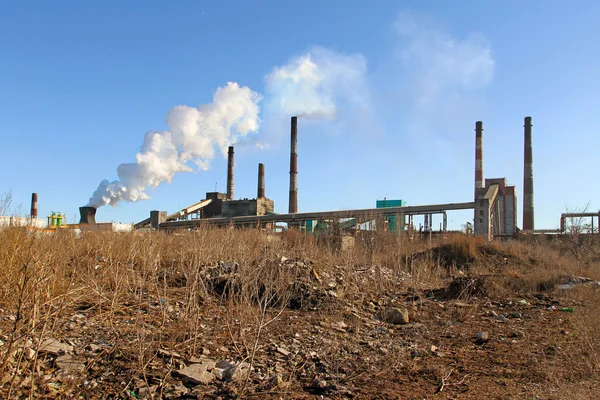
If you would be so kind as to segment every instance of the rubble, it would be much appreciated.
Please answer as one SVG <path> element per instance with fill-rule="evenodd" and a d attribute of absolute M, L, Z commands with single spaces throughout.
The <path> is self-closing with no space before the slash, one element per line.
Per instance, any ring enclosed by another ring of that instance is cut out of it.
<path fill-rule="evenodd" d="M 243 362 L 238 364 L 231 366 L 223 370 L 222 379 L 228 381 L 237 381 L 241 379 L 245 379 L 246 376 L 251 365 Z"/>
<path fill-rule="evenodd" d="M 176 375 L 180 376 L 184 383 L 199 384 L 203 384 L 205 385 L 211 382 L 215 379 L 215 375 L 212 372 L 216 365 L 214 361 L 208 361 L 208 362 L 196 364 L 192 364 L 180 370 L 176 371 Z"/>
<path fill-rule="evenodd" d="M 38 347 L 38 352 L 42 354 L 61 355 L 59 354 L 69 353 L 73 351 L 73 346 L 63 343 L 58 340 L 54 339 L 47 339 L 42 341 Z"/>
<path fill-rule="evenodd" d="M 393 324 L 403 325 L 409 323 L 409 313 L 407 309 L 403 307 L 392 307 L 385 309 L 382 313 L 382 318 L 387 322 Z"/>
<path fill-rule="evenodd" d="M 61 374 L 68 375 L 73 375 L 81 373 L 86 370 L 85 364 L 80 360 L 74 356 L 69 354 L 65 354 L 56 358 L 55 362 Z"/>
<path fill-rule="evenodd" d="M 240 266 L 234 262 L 221 262 L 200 268 L 200 286 L 207 284 L 200 303 L 190 305 L 185 286 L 177 286 L 169 298 L 165 293 L 135 292 L 114 310 L 107 325 L 107 309 L 86 308 L 85 314 L 69 310 L 62 321 L 64 329 L 52 331 L 52 338 L 40 341 L 33 335 L 23 338 L 6 358 L 7 370 L 27 376 L 33 371 L 26 369 L 34 358 L 47 397 L 132 398 L 235 398 L 243 386 L 256 398 L 272 396 L 302 398 L 313 395 L 328 398 L 370 398 L 379 390 L 390 389 L 380 397 L 407 397 L 424 398 L 433 394 L 449 365 L 453 371 L 452 379 L 446 379 L 445 395 L 459 396 L 464 385 L 457 385 L 465 375 L 503 377 L 517 373 L 504 371 L 500 364 L 480 368 L 481 359 L 509 356 L 521 360 L 514 365 L 531 367 L 530 358 L 542 360 L 569 353 L 557 345 L 546 344 L 553 333 L 561 335 L 561 344 L 577 336 L 567 333 L 574 330 L 566 322 L 578 313 L 550 313 L 564 309 L 580 309 L 577 304 L 555 302 L 551 297 L 535 297 L 520 293 L 517 298 L 486 297 L 491 291 L 477 289 L 470 292 L 484 297 L 441 296 L 451 287 L 453 291 L 483 282 L 462 276 L 432 290 L 401 286 L 379 292 L 363 292 L 352 286 L 358 283 L 332 267 L 325 269 L 307 260 L 279 257 L 270 261 L 295 270 L 290 286 L 292 302 L 267 310 L 258 338 L 259 319 L 251 303 L 235 308 L 221 295 L 237 289 Z M 68 394 L 66 382 L 78 382 Z M 33 384 L 18 377 L 18 385 Z M 382 269 L 383 273 L 393 276 L 393 270 Z M 18 363 L 19 357 L 29 362 Z"/>
<path fill-rule="evenodd" d="M 28 360 L 33 360 L 36 354 L 36 351 L 33 349 L 29 347 L 28 347 L 26 348 L 25 349 L 25 358 Z"/>

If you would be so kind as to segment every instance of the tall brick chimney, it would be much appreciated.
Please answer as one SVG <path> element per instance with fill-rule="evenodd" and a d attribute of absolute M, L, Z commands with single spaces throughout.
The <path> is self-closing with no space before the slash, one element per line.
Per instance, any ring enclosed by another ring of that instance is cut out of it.
<path fill-rule="evenodd" d="M 291 119 L 291 142 L 290 165 L 290 177 L 289 200 L 289 213 L 298 213 L 298 204 L 297 171 L 297 117 L 293 116 Z"/>
<path fill-rule="evenodd" d="M 532 131 L 531 116 L 524 117 L 524 172 L 523 195 L 523 230 L 534 230 L 534 198 L 533 175 L 532 144 Z"/>

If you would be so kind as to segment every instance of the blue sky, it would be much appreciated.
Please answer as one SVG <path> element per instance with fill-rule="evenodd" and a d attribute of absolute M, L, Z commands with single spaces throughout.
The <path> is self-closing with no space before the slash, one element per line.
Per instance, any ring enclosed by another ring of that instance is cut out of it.
<path fill-rule="evenodd" d="M 120 163 L 134 163 L 147 131 L 165 131 L 169 110 L 178 105 L 193 107 L 211 103 L 216 90 L 233 81 L 261 96 L 258 126 L 236 146 L 235 197 L 256 197 L 257 163 L 266 163 L 266 195 L 275 200 L 276 212 L 287 212 L 289 153 L 289 116 L 283 106 L 304 95 L 308 106 L 328 104 L 335 109 L 335 120 L 299 120 L 299 211 L 374 207 L 376 198 L 403 199 L 410 205 L 472 201 L 474 173 L 474 122 L 484 120 L 485 177 L 505 177 L 518 188 L 520 220 L 522 206 L 523 118 L 531 114 L 533 123 L 536 228 L 556 228 L 560 212 L 590 203 L 590 210 L 600 209 L 600 188 L 592 182 L 598 169 L 600 85 L 600 3 L 592 1 L 565 2 L 552 0 L 487 2 L 471 1 L 436 2 L 408 1 L 231 1 L 123 2 L 3 2 L 0 7 L 0 121 L 4 153 L 0 161 L 0 194 L 12 189 L 14 204 L 27 213 L 31 191 L 39 193 L 40 215 L 61 210 L 73 221 L 103 179 L 116 180 Z M 226 160 L 218 149 L 205 171 L 188 162 L 194 172 L 177 172 L 171 180 L 145 191 L 151 199 L 99 208 L 98 220 L 132 222 L 146 218 L 151 209 L 175 211 L 203 198 L 206 191 L 225 190 Z M 307 54 L 325 74 L 326 88 L 312 94 L 293 86 L 269 84 L 269 74 L 291 68 Z M 457 227 L 473 217 L 471 211 L 450 214 L 451 226 Z"/>

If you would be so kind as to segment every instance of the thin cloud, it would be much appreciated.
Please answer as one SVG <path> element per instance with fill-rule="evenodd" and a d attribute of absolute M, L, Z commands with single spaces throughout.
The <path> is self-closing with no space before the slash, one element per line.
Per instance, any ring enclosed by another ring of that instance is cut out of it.
<path fill-rule="evenodd" d="M 493 79 L 495 64 L 490 46 L 483 36 L 475 34 L 471 34 L 462 39 L 453 36 L 425 17 L 403 11 L 392 26 L 400 41 L 397 52 L 398 57 L 405 73 L 410 77 L 412 93 L 417 101 L 417 105 L 426 107 L 443 100 L 445 96 L 457 91 L 470 91 L 480 89 L 489 85 Z"/>

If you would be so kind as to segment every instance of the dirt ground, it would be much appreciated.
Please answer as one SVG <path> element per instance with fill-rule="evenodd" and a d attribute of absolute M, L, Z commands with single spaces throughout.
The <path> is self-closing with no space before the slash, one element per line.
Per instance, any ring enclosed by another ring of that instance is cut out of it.
<path fill-rule="evenodd" d="M 278 259 L 278 268 L 299 270 L 289 298 L 263 302 L 268 290 L 264 286 L 250 302 L 236 301 L 236 263 L 218 263 L 204 268 L 203 294 L 190 291 L 189 279 L 176 274 L 165 276 L 160 291 L 142 290 L 135 286 L 118 297 L 89 296 L 89 288 L 73 291 L 70 302 L 63 306 L 57 298 L 42 330 L 28 331 L 15 338 L 19 316 L 0 299 L 0 359 L 2 366 L 0 395 L 12 398 L 83 398 L 87 399 L 124 398 L 221 399 L 244 398 L 286 399 L 573 399 L 600 399 L 599 359 L 600 285 L 597 281 L 572 277 L 563 278 L 563 284 L 542 290 L 514 289 L 520 278 L 516 273 L 457 270 L 433 286 L 415 284 L 409 273 L 373 267 L 354 268 L 351 275 L 346 268 L 320 267 L 308 259 Z M 373 287 L 372 282 L 394 275 L 399 283 Z"/>

